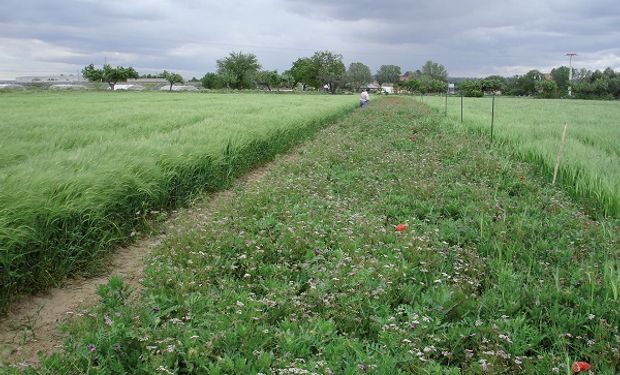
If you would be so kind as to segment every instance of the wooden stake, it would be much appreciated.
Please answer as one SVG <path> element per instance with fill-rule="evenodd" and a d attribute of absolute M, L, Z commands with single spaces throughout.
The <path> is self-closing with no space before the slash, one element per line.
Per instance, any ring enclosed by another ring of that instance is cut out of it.
<path fill-rule="evenodd" d="M 560 148 L 559 149 L 553 175 L 552 185 L 555 185 L 556 180 L 561 160 L 561 158 L 565 142 L 566 135 L 568 126 L 568 123 L 565 123 L 565 124 L 561 140 Z"/>
<path fill-rule="evenodd" d="M 492 97 L 492 119 L 491 124 L 490 139 L 490 143 L 494 142 L 493 141 L 493 135 L 495 110 L 495 92 Z"/>
<path fill-rule="evenodd" d="M 461 109 L 460 107 L 461 111 L 460 113 L 461 115 L 460 117 L 461 121 L 462 124 L 463 120 L 463 95 L 461 92 Z"/>

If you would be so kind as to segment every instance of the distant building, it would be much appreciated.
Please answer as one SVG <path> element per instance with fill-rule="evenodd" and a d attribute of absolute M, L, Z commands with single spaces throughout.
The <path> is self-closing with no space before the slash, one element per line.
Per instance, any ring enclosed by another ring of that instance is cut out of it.
<path fill-rule="evenodd" d="M 370 92 L 374 92 L 379 91 L 380 87 L 378 84 L 379 83 L 369 83 L 364 85 L 360 88 L 363 89 L 367 90 Z"/>
<path fill-rule="evenodd" d="M 116 84 L 114 87 L 114 91 L 120 91 L 118 90 L 129 91 L 140 91 L 144 90 L 144 87 L 140 85 L 128 84 Z"/>
<path fill-rule="evenodd" d="M 169 84 L 169 83 L 166 79 L 160 78 L 141 78 L 133 79 L 129 78 L 131 79 L 127 79 L 127 83 L 130 84 Z"/>
<path fill-rule="evenodd" d="M 19 83 L 67 83 L 82 82 L 86 80 L 81 75 L 73 74 L 61 74 L 59 75 L 53 75 L 31 76 L 26 76 L 16 77 L 15 81 Z"/>
<path fill-rule="evenodd" d="M 450 94 L 454 94 L 455 92 L 455 84 L 451 82 L 449 83 L 448 84 L 448 93 Z"/>
<path fill-rule="evenodd" d="M 381 85 L 381 89 L 383 93 L 384 92 L 388 94 L 390 94 L 394 93 L 394 85 L 390 83 L 385 83 Z"/>
<path fill-rule="evenodd" d="M 192 85 L 173 85 L 171 90 L 169 84 L 167 86 L 163 86 L 159 89 L 162 91 L 197 91 L 198 90 L 196 86 Z"/>

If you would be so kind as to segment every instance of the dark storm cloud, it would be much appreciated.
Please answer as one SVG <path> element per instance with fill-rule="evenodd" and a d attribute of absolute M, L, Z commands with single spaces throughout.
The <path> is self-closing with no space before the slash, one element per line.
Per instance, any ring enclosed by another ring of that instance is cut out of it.
<path fill-rule="evenodd" d="M 215 0 L 39 0 L 3 0 L 0 12 L 0 70 L 0 78 L 5 78 L 10 73 L 73 71 L 86 64 L 106 60 L 115 64 L 132 65 L 146 71 L 178 69 L 188 75 L 199 75 L 215 68 L 215 61 L 233 51 L 255 52 L 265 68 L 284 70 L 297 58 L 311 55 L 313 51 L 327 49 L 342 53 L 346 63 L 362 61 L 375 70 L 382 64 L 396 64 L 407 70 L 418 69 L 428 58 L 441 62 L 455 75 L 509 74 L 522 73 L 531 68 L 545 69 L 567 63 L 565 52 L 573 51 L 580 54 L 574 63 L 595 69 L 609 65 L 620 70 L 620 9 L 614 0 L 551 0 L 543 1 L 521 0 L 418 1 L 338 0 L 232 0 L 224 2 Z"/>

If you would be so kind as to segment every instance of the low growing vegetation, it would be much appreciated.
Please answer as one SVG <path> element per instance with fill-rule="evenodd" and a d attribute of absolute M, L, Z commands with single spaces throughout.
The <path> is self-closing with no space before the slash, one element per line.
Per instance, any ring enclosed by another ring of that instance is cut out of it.
<path fill-rule="evenodd" d="M 326 129 L 291 157 L 282 158 L 263 175 L 248 180 L 230 194 L 196 206 L 170 225 L 165 243 L 148 260 L 142 295 L 134 297 L 118 277 L 100 289 L 101 303 L 83 312 L 68 325 L 65 351 L 45 359 L 39 373 L 225 374 L 517 374 L 568 374 L 573 360 L 589 361 L 595 374 L 616 374 L 620 369 L 619 341 L 620 271 L 617 242 L 618 223 L 610 220 L 594 221 L 560 191 L 538 178 L 534 167 L 513 160 L 502 148 L 488 148 L 486 139 L 466 131 L 412 100 L 388 97 Z"/>

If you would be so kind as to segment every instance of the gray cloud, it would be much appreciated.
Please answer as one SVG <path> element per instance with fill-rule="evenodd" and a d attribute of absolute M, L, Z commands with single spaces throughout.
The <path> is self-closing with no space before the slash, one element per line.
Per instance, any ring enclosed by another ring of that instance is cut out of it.
<path fill-rule="evenodd" d="M 113 64 L 131 65 L 144 72 L 176 70 L 187 76 L 199 76 L 215 68 L 215 61 L 233 51 L 254 52 L 265 68 L 284 70 L 298 57 L 311 55 L 313 51 L 327 49 L 343 53 L 346 63 L 361 61 L 376 69 L 382 64 L 396 64 L 407 70 L 417 69 L 428 59 L 442 62 L 454 76 L 523 73 L 532 68 L 545 69 L 568 63 L 564 53 L 574 51 L 580 55 L 574 60 L 576 66 L 594 69 L 609 66 L 620 71 L 620 8 L 611 0 L 549 0 L 545 1 L 519 0 L 474 0 L 455 2 L 396 0 L 389 1 L 365 0 L 265 0 L 261 1 L 239 0 L 224 2 L 213 0 L 107 0 L 4 0 L 0 20 L 0 79 L 24 74 L 74 72 L 88 63 L 102 63 L 105 58 Z"/>

